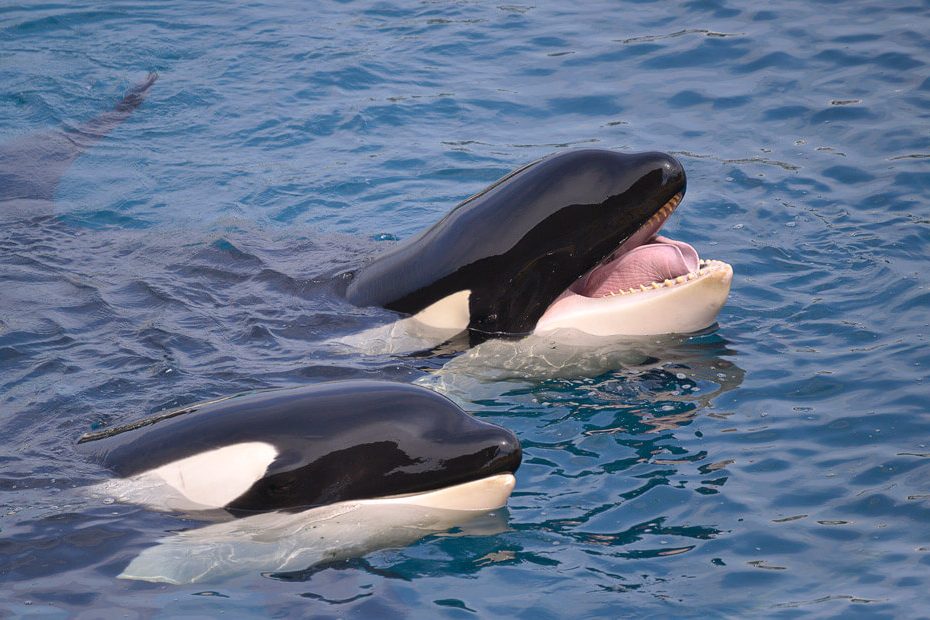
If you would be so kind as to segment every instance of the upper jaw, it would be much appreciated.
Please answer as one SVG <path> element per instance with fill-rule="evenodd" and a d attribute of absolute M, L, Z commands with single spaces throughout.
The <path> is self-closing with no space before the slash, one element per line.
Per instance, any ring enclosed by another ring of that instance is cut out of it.
<path fill-rule="evenodd" d="M 587 297 L 597 298 L 638 289 L 642 286 L 670 281 L 698 271 L 702 262 L 696 250 L 689 244 L 664 237 L 656 236 L 642 244 L 615 255 L 611 260 L 603 263 L 575 282 L 569 290 L 573 293 Z"/>
<path fill-rule="evenodd" d="M 629 256 L 644 246 L 652 244 L 657 240 L 656 234 L 681 202 L 685 191 L 678 191 L 668 200 L 645 222 L 611 254 L 595 267 L 575 281 L 566 292 L 570 291 L 579 294 L 591 296 L 601 296 L 596 293 L 596 289 L 619 267 L 629 264 Z M 698 253 L 686 244 L 663 240 L 663 242 L 681 246 L 681 250 L 693 255 L 696 262 Z"/>

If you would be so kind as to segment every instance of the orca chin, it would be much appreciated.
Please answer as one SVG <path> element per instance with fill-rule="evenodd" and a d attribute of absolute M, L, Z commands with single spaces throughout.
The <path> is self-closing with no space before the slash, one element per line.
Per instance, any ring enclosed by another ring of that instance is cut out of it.
<path fill-rule="evenodd" d="M 412 316 L 406 331 L 422 335 L 422 326 L 439 330 L 447 336 L 467 329 L 472 346 L 492 336 L 518 336 L 567 328 L 595 335 L 650 335 L 693 332 L 712 326 L 729 293 L 733 268 L 718 260 L 702 260 L 692 246 L 657 235 L 684 197 L 687 179 L 679 161 L 663 153 L 627 154 L 588 149 L 552 155 L 515 171 L 459 205 L 434 226 L 349 275 L 345 297 L 359 306 L 377 305 Z"/>

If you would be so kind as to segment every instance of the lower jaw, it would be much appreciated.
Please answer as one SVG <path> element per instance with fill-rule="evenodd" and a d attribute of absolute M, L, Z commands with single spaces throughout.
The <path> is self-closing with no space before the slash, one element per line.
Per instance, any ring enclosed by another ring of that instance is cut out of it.
<path fill-rule="evenodd" d="M 515 485 L 515 476 L 511 473 L 502 473 L 436 490 L 418 493 L 361 501 L 376 504 L 400 504 L 459 511 L 485 511 L 497 509 L 505 505 Z"/>
<path fill-rule="evenodd" d="M 729 293 L 733 272 L 731 266 L 720 261 L 702 261 L 700 269 L 672 280 L 641 286 L 637 289 L 596 298 L 567 293 L 550 306 L 537 323 L 535 333 L 544 333 L 562 329 L 575 330 L 598 336 L 648 336 L 666 334 L 683 334 L 695 332 L 712 326 Z"/>

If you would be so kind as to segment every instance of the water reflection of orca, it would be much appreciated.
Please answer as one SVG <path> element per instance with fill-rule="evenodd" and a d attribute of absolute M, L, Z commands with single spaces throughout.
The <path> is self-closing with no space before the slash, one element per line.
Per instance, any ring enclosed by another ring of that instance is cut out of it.
<path fill-rule="evenodd" d="M 522 335 L 571 329 L 597 336 L 640 335 L 693 332 L 712 325 L 728 294 L 733 268 L 721 261 L 701 260 L 693 246 L 656 235 L 683 198 L 686 174 L 677 160 L 662 153 L 627 154 L 591 149 L 556 154 L 519 169 L 457 206 L 434 226 L 346 276 L 345 298 L 358 306 L 379 306 L 411 316 L 382 331 L 371 331 L 354 340 L 366 344 L 410 336 L 421 339 L 409 348 L 438 343 L 466 330 L 471 346 L 498 335 Z M 387 345 L 387 352 L 398 352 L 406 347 Z"/>
<path fill-rule="evenodd" d="M 126 426 L 83 436 L 79 448 L 120 477 L 92 490 L 131 503 L 213 517 L 227 513 L 220 523 L 182 533 L 144 551 L 124 572 L 123 577 L 172 582 L 191 582 L 246 570 L 287 571 L 305 569 L 316 562 L 364 554 L 373 549 L 409 543 L 430 533 L 466 523 L 504 506 L 514 484 L 513 474 L 522 460 L 519 442 L 511 431 L 473 418 L 443 396 L 418 386 L 374 381 L 342 381 L 294 389 L 262 392 L 190 406 Z"/>
<path fill-rule="evenodd" d="M 447 361 L 415 382 L 440 392 L 460 403 L 493 401 L 503 394 L 533 389 L 552 379 L 570 380 L 584 378 L 588 385 L 591 379 L 613 379 L 623 382 L 629 399 L 650 399 L 656 379 L 661 378 L 668 383 L 668 389 L 660 389 L 662 402 L 679 401 L 693 403 L 692 414 L 709 409 L 717 397 L 740 386 L 746 372 L 732 360 L 738 354 L 719 333 L 711 333 L 695 336 L 668 335 L 657 337 L 594 337 L 570 329 L 534 335 L 519 340 L 494 339 L 487 341 Z M 656 426 L 673 423 L 667 416 L 654 422 Z"/>
<path fill-rule="evenodd" d="M 69 127 L 21 137 L 0 146 L 0 221 L 50 215 L 54 213 L 53 201 L 55 193 L 62 177 L 77 157 L 95 143 L 104 137 L 123 121 L 143 102 L 148 91 L 157 78 L 157 73 L 150 73 L 146 79 L 130 89 L 114 108 L 76 127 Z"/>

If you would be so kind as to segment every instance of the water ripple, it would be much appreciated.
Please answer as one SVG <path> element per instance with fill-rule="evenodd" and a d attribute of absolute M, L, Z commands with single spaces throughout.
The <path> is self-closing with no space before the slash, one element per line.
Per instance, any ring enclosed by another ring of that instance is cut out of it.
<path fill-rule="evenodd" d="M 0 65 L 0 143 L 81 126 L 153 68 L 162 76 L 139 112 L 76 161 L 61 181 L 53 203 L 0 206 L 0 569 L 0 612 L 19 617 L 46 605 L 67 616 L 105 608 L 129 615 L 279 615 L 424 616 L 463 614 L 558 617 L 565 614 L 628 615 L 908 615 L 921 608 L 929 555 L 920 524 L 927 522 L 927 351 L 928 152 L 927 9 L 918 3 L 784 3 L 760 8 L 724 0 L 694 0 L 661 11 L 655 3 L 325 3 L 310 10 L 271 0 L 243 4 L 123 3 L 115 7 L 84 0 L 71 4 L 28 3 L 0 8 L 5 59 Z M 488 373 L 448 379 L 446 385 L 473 413 L 517 431 L 527 451 L 502 532 L 430 537 L 411 547 L 295 574 L 244 578 L 152 599 L 147 584 L 124 589 L 113 579 L 130 557 L 169 530 L 192 526 L 184 518 L 88 501 L 76 488 L 106 475 L 73 454 L 73 439 L 91 427 L 127 422 L 158 410 L 245 390 L 351 377 L 421 379 L 450 360 L 333 356 L 319 343 L 375 321 L 378 311 L 348 307 L 333 293 L 329 278 L 384 249 L 383 239 L 407 238 L 507 171 L 556 149 L 587 146 L 676 152 L 689 172 L 688 197 L 666 230 L 736 267 L 734 290 L 715 330 L 662 346 L 603 375 L 534 381 Z"/>

